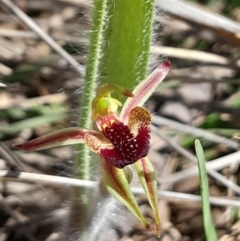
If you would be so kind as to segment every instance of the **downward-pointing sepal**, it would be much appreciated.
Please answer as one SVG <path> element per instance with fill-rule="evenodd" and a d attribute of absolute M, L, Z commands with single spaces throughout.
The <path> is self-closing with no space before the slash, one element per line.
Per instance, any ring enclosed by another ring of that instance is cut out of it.
<path fill-rule="evenodd" d="M 125 175 L 124 170 L 122 169 L 117 168 L 107 161 L 106 162 L 103 158 L 102 161 L 104 181 L 106 188 L 113 197 L 115 198 L 127 207 L 140 221 L 147 229 L 151 228 L 145 219 L 142 215 L 140 211 L 137 203 L 130 189 L 129 185 L 128 180 Z"/>
<path fill-rule="evenodd" d="M 153 167 L 151 163 L 147 157 L 143 157 L 145 158 L 142 158 L 134 164 L 135 167 L 137 172 L 142 186 L 146 194 L 151 207 L 153 211 L 156 224 L 156 226 L 157 236 L 160 237 L 161 235 L 161 225 L 160 220 L 158 207 L 157 188 L 157 184 L 155 174 Z"/>

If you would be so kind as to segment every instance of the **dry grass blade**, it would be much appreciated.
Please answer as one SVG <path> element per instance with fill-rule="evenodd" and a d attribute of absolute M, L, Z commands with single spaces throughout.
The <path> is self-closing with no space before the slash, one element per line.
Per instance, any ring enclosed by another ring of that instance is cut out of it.
<path fill-rule="evenodd" d="M 170 139 L 164 135 L 160 133 L 160 132 L 156 127 L 152 126 L 152 129 L 156 135 L 157 135 L 166 142 L 169 143 L 167 144 L 176 150 L 176 151 L 180 153 L 192 162 L 196 164 L 197 164 L 197 160 L 196 156 L 195 156 L 179 145 L 174 141 Z M 240 194 L 240 187 L 226 178 L 226 177 L 222 175 L 216 171 L 207 167 L 207 172 L 210 176 L 214 178 L 226 187 L 228 187 L 238 194 Z"/>
<path fill-rule="evenodd" d="M 66 101 L 68 97 L 66 94 L 62 93 L 56 93 L 58 94 L 46 95 L 42 96 L 28 99 L 20 101 L 15 99 L 8 100 L 10 101 L 8 102 L 4 102 L 0 103 L 0 109 L 5 109 L 13 107 L 18 107 L 23 109 L 27 109 L 33 107 L 37 105 L 46 104 L 50 104 L 60 102 L 60 103 Z"/>
<path fill-rule="evenodd" d="M 2 28 L 1 30 L 0 28 L 0 36 L 12 38 L 31 39 L 39 39 L 39 35 L 36 32 L 30 31 L 17 30 L 9 29 Z M 53 34 L 52 37 L 55 40 L 68 41 L 79 44 L 86 45 L 88 44 L 88 39 L 84 37 L 77 37 L 66 35 L 62 36 L 61 34 Z"/>
<path fill-rule="evenodd" d="M 4 170 L 0 170 L 0 179 L 3 179 L 5 181 L 10 181 L 16 179 L 20 181 L 31 182 L 31 183 L 38 182 L 44 184 L 60 185 L 72 187 L 78 187 L 95 188 L 98 186 L 98 182 L 77 179 L 64 177 L 54 176 L 41 174 L 21 172 L 16 172 Z M 190 194 L 173 192 L 169 191 L 158 190 L 158 194 L 160 197 L 168 199 L 172 201 L 180 200 L 198 202 L 202 201 L 200 196 Z M 240 203 L 238 200 L 223 198 L 214 197 L 210 197 L 210 201 L 212 205 L 227 206 L 231 206 L 240 207 Z M 143 188 L 132 188 L 133 193 L 138 194 L 144 194 Z"/>
<path fill-rule="evenodd" d="M 224 168 L 228 167 L 232 164 L 236 164 L 236 165 L 240 163 L 240 151 L 238 151 L 231 154 L 216 159 L 208 162 L 206 163 L 206 167 L 207 169 L 220 170 Z M 165 179 L 160 182 L 162 183 L 166 183 L 171 182 L 169 183 L 174 183 L 187 178 L 195 176 L 198 174 L 198 170 L 197 167 L 191 167 L 186 170 L 180 171 L 169 176 L 164 178 Z"/>
<path fill-rule="evenodd" d="M 0 64 L 0 74 L 4 75 L 8 75 L 12 74 L 12 69 L 5 65 L 1 63 Z"/>
<path fill-rule="evenodd" d="M 215 32 L 219 36 L 226 39 L 231 42 L 237 46 L 240 46 L 240 24 L 219 14 L 211 11 L 206 8 L 195 3 L 188 2 L 181 0 L 171 0 L 165 1 L 157 0 L 156 2 L 157 6 L 171 14 L 176 16 L 189 22 L 194 23 L 203 27 L 208 28 Z"/>
<path fill-rule="evenodd" d="M 194 127 L 184 124 L 179 123 L 166 118 L 154 115 L 153 114 L 152 119 L 153 123 L 157 125 L 161 125 L 166 126 L 169 128 L 176 130 L 193 135 L 199 137 L 201 137 L 213 142 L 221 144 L 224 144 L 230 148 L 237 150 L 240 148 L 240 144 L 239 143 L 232 140 L 230 140 L 222 136 L 217 135 L 208 131 Z"/>
<path fill-rule="evenodd" d="M 170 200 L 171 202 L 175 202 L 178 200 L 184 201 L 189 202 L 187 201 L 199 202 L 201 201 L 201 197 L 200 196 L 186 193 L 173 192 L 171 191 L 158 190 L 158 196 L 167 200 Z M 209 200 L 212 205 L 223 206 L 229 206 L 240 207 L 240 203 L 238 199 L 233 199 L 214 197 L 210 197 L 210 199 Z M 140 188 L 132 188 L 132 191 L 136 194 L 142 194 L 142 189 Z"/>
<path fill-rule="evenodd" d="M 23 165 L 19 159 L 12 153 L 4 143 L 0 142 L 0 156 L 1 156 L 8 162 L 10 166 L 19 171 L 25 171 L 25 169 Z"/>
<path fill-rule="evenodd" d="M 61 185 L 81 187 L 92 188 L 96 187 L 97 183 L 97 182 L 90 181 L 86 180 L 82 180 L 71 178 L 63 177 L 53 176 L 42 174 L 31 173 L 23 172 L 16 172 L 4 170 L 0 170 L 0 177 L 3 178 L 3 177 L 6 179 L 18 178 L 19 180 L 33 182 L 49 183 L 57 184 Z"/>
<path fill-rule="evenodd" d="M 88 7 L 92 7 L 92 5 L 89 1 L 81 0 L 58 0 L 59 2 L 63 2 L 70 3 L 74 5 Z"/>
<path fill-rule="evenodd" d="M 219 55 L 214 54 L 196 50 L 192 50 L 179 48 L 170 47 L 160 46 L 152 46 L 151 48 L 151 52 L 154 54 L 162 55 L 166 55 L 166 56 L 175 58 L 186 59 L 202 62 L 206 63 L 210 63 L 224 65 L 228 65 L 233 63 L 227 58 L 223 57 Z M 238 62 L 236 62 L 236 64 L 239 68 L 240 67 L 240 63 Z"/>
<path fill-rule="evenodd" d="M 1 194 L 0 196 L 0 204 L 3 209 L 11 216 L 16 223 L 17 224 L 21 224 L 21 222 L 17 215 L 16 215 L 12 209 L 5 201 L 2 196 Z M 28 239 L 26 240 L 33 241 L 37 241 L 37 240 L 32 234 L 26 227 L 22 227 L 23 232 L 24 236 Z"/>
<path fill-rule="evenodd" d="M 60 46 L 46 33 L 29 17 L 19 8 L 12 2 L 8 0 L 0 0 L 0 3 L 4 4 L 4 6 L 8 8 L 25 24 L 33 31 L 50 46 L 66 60 L 80 75 L 84 75 L 84 68 L 70 55 Z"/>

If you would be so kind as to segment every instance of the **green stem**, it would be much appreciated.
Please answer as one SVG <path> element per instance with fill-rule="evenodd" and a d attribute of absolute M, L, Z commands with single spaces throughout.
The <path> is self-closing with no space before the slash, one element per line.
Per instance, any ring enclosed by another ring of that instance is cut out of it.
<path fill-rule="evenodd" d="M 155 0 L 94 0 L 94 5 L 93 18 L 89 49 L 87 67 L 80 112 L 79 126 L 85 128 L 91 128 L 91 102 L 94 97 L 97 86 L 107 83 L 117 84 L 125 87 L 132 88 L 138 83 L 146 77 L 149 57 L 150 47 L 152 36 L 152 24 L 154 12 L 154 4 Z M 82 179 L 91 179 L 93 169 L 97 170 L 97 160 L 89 155 L 89 151 L 85 145 L 79 145 L 77 159 L 75 163 L 75 177 Z M 86 223 L 83 221 L 88 219 L 88 206 L 91 199 L 91 193 L 86 190 L 78 190 L 74 189 L 72 201 L 74 201 L 81 195 L 81 207 L 74 211 L 76 216 L 80 217 L 79 221 L 82 228 L 82 235 L 81 240 L 84 240 L 86 236 Z M 72 215 L 74 215 L 73 209 Z"/>
<path fill-rule="evenodd" d="M 104 32 L 104 38 L 102 51 L 101 66 L 99 69 L 99 80 L 101 84 L 108 83 L 113 83 L 130 88 L 132 88 L 138 83 L 146 77 L 150 50 L 150 46 L 152 39 L 152 24 L 154 12 L 154 0 L 109 0 L 108 3 L 108 12 L 109 20 L 108 25 Z"/>
<path fill-rule="evenodd" d="M 89 50 L 87 67 L 84 87 L 79 122 L 79 126 L 86 128 L 90 128 L 91 122 L 91 102 L 94 96 L 95 92 L 97 86 L 107 83 L 112 83 L 132 88 L 138 83 L 146 77 L 149 57 L 150 47 L 152 36 L 152 24 L 154 12 L 154 0 L 94 0 L 94 6 L 93 21 L 91 35 Z M 90 161 L 89 151 L 85 145 L 79 145 L 79 152 L 76 163 L 75 170 L 75 176 L 82 179 L 90 179 L 91 170 L 94 165 L 93 160 Z"/>
<path fill-rule="evenodd" d="M 108 0 L 94 0 L 94 6 L 93 19 L 89 49 L 87 66 L 83 94 L 81 105 L 79 122 L 79 126 L 85 128 L 89 129 L 91 126 L 91 102 L 94 97 L 95 92 L 97 85 L 97 79 L 99 72 L 101 52 L 103 40 L 103 30 L 106 26 L 106 22 L 107 18 L 106 16 L 107 4 Z M 89 179 L 91 176 L 91 165 L 94 163 L 90 161 L 90 157 L 88 148 L 84 145 L 79 145 L 78 151 L 79 151 L 75 167 L 75 176 L 82 179 Z"/>
<path fill-rule="evenodd" d="M 103 30 L 106 26 L 107 18 L 106 16 L 107 0 L 95 0 L 94 3 L 93 19 L 91 33 L 86 72 L 81 104 L 79 122 L 79 126 L 87 129 L 91 128 L 91 102 L 94 97 L 97 86 L 97 80 L 99 72 L 101 52 L 102 48 L 103 36 Z M 86 240 L 86 232 L 88 224 L 88 218 L 90 214 L 91 198 L 92 194 L 89 190 L 82 188 L 73 188 L 72 193 L 72 202 L 69 221 L 68 224 L 68 233 L 73 234 L 76 232 L 80 235 L 80 240 Z M 76 178 L 87 180 L 91 178 L 93 169 L 97 167 L 97 162 L 96 158 L 91 157 L 88 149 L 86 145 L 80 144 L 77 148 L 78 153 L 74 165 L 74 174 Z"/>

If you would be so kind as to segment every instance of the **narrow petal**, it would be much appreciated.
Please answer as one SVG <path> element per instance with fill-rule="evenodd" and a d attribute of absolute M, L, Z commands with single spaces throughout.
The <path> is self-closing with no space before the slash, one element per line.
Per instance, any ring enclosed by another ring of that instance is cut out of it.
<path fill-rule="evenodd" d="M 124 173 L 124 169 L 119 169 L 115 167 L 108 162 L 103 159 L 102 161 L 103 167 L 104 181 L 106 188 L 113 197 L 115 198 L 127 207 L 140 221 L 147 229 L 149 229 L 149 225 L 145 219 L 142 215 L 140 211 L 137 203 L 130 189 L 128 181 Z"/>
<path fill-rule="evenodd" d="M 120 120 L 126 123 L 129 114 L 131 110 L 132 109 L 137 106 L 142 106 L 157 87 L 162 81 L 165 77 L 169 71 L 170 67 L 171 66 L 169 61 L 167 60 L 166 60 L 156 69 L 143 81 L 135 88 L 133 92 L 134 96 L 132 98 L 128 98 L 125 102 L 122 108 L 120 115 Z"/>
<path fill-rule="evenodd" d="M 85 142 L 84 138 L 87 133 L 98 134 L 98 132 L 96 131 L 89 131 L 84 129 L 78 128 L 66 128 L 61 130 L 50 133 L 22 144 L 15 145 L 15 147 L 21 149 L 25 151 L 34 151 L 46 149 L 59 146 L 69 145 L 81 143 Z"/>
<path fill-rule="evenodd" d="M 146 194 L 154 214 L 156 224 L 156 228 L 157 236 L 160 237 L 161 235 L 161 226 L 159 214 L 158 205 L 157 190 L 157 186 L 155 174 L 153 167 L 151 163 L 147 157 L 143 158 L 142 158 L 134 164 L 134 165 L 136 169 L 141 183 Z"/>

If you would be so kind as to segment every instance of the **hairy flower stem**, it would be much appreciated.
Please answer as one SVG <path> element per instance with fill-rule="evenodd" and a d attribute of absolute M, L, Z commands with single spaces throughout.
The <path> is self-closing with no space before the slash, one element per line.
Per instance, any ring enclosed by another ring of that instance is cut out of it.
<path fill-rule="evenodd" d="M 89 129 L 91 126 L 91 103 L 98 85 L 97 79 L 99 74 L 100 58 L 103 39 L 103 30 L 106 26 L 106 22 L 107 16 L 106 17 L 107 0 L 95 0 L 94 3 L 93 18 L 90 41 L 86 73 L 80 111 L 79 122 L 79 126 Z M 77 236 L 80 236 L 80 240 L 86 240 L 85 235 L 89 220 L 91 206 L 90 201 L 92 196 L 88 189 L 82 188 L 72 188 L 72 202 L 66 234 L 67 239 L 70 236 L 77 240 Z M 89 180 L 93 175 L 93 169 L 97 167 L 97 160 L 91 156 L 87 147 L 83 144 L 79 144 L 77 147 L 77 153 L 74 165 L 74 176 L 80 179 Z"/>
<path fill-rule="evenodd" d="M 79 125 L 84 128 L 90 128 L 91 122 L 91 102 L 94 97 L 95 91 L 97 86 L 107 83 L 117 84 L 126 87 L 131 88 L 141 81 L 145 79 L 147 72 L 150 46 L 152 37 L 152 23 L 154 12 L 154 0 L 94 0 L 94 6 L 90 42 L 87 65 L 85 80 L 80 112 Z M 89 155 L 89 152 L 86 146 L 81 144 L 77 149 L 78 152 L 75 163 L 75 177 L 82 179 L 91 179 L 93 175 L 93 171 L 98 168 L 98 160 Z M 73 202 L 77 198 L 81 196 L 81 207 L 77 210 L 73 210 L 72 215 L 81 215 L 81 219 L 77 225 L 81 225 L 81 233 L 84 233 L 86 226 L 84 228 L 84 221 L 88 220 L 88 216 L 89 202 L 91 195 L 86 189 L 76 190 L 73 191 Z M 80 209 L 85 209 L 83 213 Z M 79 240 L 84 240 L 84 236 Z M 73 204 L 72 208 L 76 207 Z"/>
<path fill-rule="evenodd" d="M 107 0 L 95 0 L 94 5 L 93 20 L 91 34 L 89 49 L 87 65 L 84 88 L 81 104 L 80 114 L 79 119 L 79 126 L 90 129 L 91 125 L 91 102 L 94 97 L 96 89 L 98 85 L 98 79 L 102 47 L 103 43 L 103 29 L 106 28 L 107 22 Z M 79 145 L 77 159 L 75 166 L 75 176 L 82 179 L 89 179 L 91 176 L 91 169 L 93 164 L 92 160 L 90 163 L 90 157 L 89 152 L 85 145 Z"/>
<path fill-rule="evenodd" d="M 149 51 L 152 38 L 152 23 L 154 12 L 154 0 L 108 0 L 108 17 L 109 21 L 107 27 L 104 31 L 102 50 L 99 72 L 99 80 L 101 84 L 106 83 L 111 83 L 116 84 L 130 88 L 132 88 L 146 77 L 149 57 Z"/>

